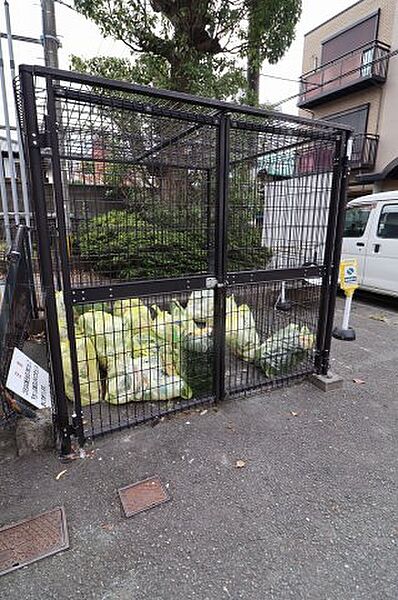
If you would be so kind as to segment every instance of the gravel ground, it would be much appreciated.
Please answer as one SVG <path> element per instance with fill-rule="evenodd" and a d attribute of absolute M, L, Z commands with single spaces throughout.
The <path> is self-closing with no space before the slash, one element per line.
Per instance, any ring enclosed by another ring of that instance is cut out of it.
<path fill-rule="evenodd" d="M 0 597 L 9 600 L 65 599 L 132 600 L 221 600 L 225 599 L 276 600 L 394 600 L 398 597 L 397 550 L 398 531 L 397 422 L 398 311 L 393 305 L 381 305 L 373 301 L 355 301 L 351 321 L 357 332 L 356 343 L 333 342 L 333 370 L 345 377 L 344 390 L 325 394 L 308 383 L 224 403 L 218 411 L 194 412 L 163 421 L 155 427 L 145 426 L 98 440 L 90 457 L 64 466 L 50 453 L 7 461 L 0 470 L 0 520 L 3 525 L 61 504 L 66 507 L 71 549 L 0 578 Z M 172 494 L 172 502 L 127 520 L 122 516 L 116 489 L 158 473 Z M 236 469 L 236 460 L 245 460 L 245 467 Z M 66 467 L 67 471 L 59 481 L 54 477 Z M 341 320 L 342 304 L 340 300 L 336 321 Z"/>

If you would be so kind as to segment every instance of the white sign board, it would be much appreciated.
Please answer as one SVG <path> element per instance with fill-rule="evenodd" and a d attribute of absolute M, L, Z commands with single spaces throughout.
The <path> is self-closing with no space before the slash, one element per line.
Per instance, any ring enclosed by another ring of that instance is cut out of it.
<path fill-rule="evenodd" d="M 51 398 L 49 376 L 47 372 L 17 348 L 14 348 L 12 359 L 6 383 L 6 387 L 11 391 L 37 408 L 45 408 L 51 406 Z"/>

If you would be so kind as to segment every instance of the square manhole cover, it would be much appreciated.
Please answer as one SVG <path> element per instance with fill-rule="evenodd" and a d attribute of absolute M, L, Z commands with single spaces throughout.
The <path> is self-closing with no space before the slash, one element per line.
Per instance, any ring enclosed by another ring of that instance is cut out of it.
<path fill-rule="evenodd" d="M 64 510 L 63 507 L 58 507 L 39 515 L 4 527 L 0 529 L 0 575 L 4 574 L 66 549 L 69 547 L 69 543 Z"/>
<path fill-rule="evenodd" d="M 138 513 L 149 509 L 168 501 L 170 498 L 159 477 L 155 476 L 125 487 L 118 490 L 123 509 L 126 517 L 130 517 Z"/>

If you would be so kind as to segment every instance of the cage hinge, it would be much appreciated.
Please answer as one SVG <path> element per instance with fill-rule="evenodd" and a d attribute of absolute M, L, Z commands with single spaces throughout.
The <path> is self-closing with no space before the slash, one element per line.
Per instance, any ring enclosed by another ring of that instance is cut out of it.
<path fill-rule="evenodd" d="M 7 256 L 8 259 L 10 263 L 16 263 L 20 260 L 21 256 L 21 252 L 20 252 L 16 250 L 10 250 L 10 251 Z"/>
<path fill-rule="evenodd" d="M 44 130 L 40 132 L 36 135 L 37 134 L 32 134 L 35 139 L 34 139 L 33 143 L 38 146 L 38 147 L 43 149 L 46 148 L 50 148 L 51 144 L 51 140 L 50 133 L 48 125 L 48 117 L 46 114 L 43 121 L 44 123 Z"/>
<path fill-rule="evenodd" d="M 68 427 L 68 431 L 70 435 L 77 436 L 78 434 L 79 426 L 79 422 L 78 415 L 74 412 L 71 417 L 71 422 Z M 83 419 L 83 415 L 81 415 L 81 420 Z"/>
<path fill-rule="evenodd" d="M 42 149 L 46 149 L 50 147 L 50 136 L 48 131 L 46 129 L 46 131 L 39 133 L 37 137 L 37 143 L 38 147 Z"/>

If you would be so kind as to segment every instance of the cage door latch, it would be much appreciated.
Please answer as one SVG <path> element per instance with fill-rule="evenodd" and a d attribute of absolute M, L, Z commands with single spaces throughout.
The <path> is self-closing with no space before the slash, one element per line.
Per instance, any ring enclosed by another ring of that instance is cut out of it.
<path fill-rule="evenodd" d="M 221 288 L 225 287 L 225 283 L 221 282 L 218 281 L 216 277 L 207 277 L 206 280 L 206 288 L 209 289 Z"/>

